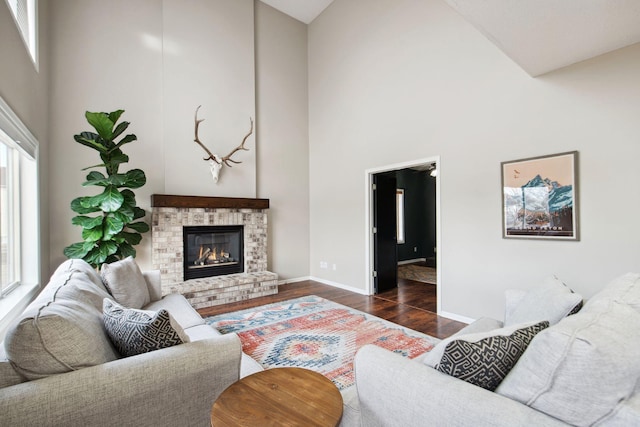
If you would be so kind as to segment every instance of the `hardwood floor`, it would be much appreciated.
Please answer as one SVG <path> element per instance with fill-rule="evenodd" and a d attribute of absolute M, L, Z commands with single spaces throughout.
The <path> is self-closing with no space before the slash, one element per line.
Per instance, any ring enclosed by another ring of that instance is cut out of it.
<path fill-rule="evenodd" d="M 377 295 L 369 296 L 359 294 L 313 281 L 304 281 L 279 286 L 279 294 L 234 303 L 199 309 L 198 311 L 203 317 L 226 313 L 267 304 L 310 295 L 315 295 L 370 314 L 441 339 L 449 336 L 460 330 L 465 324 L 436 315 L 436 286 L 405 279 L 399 279 L 397 288 Z"/>

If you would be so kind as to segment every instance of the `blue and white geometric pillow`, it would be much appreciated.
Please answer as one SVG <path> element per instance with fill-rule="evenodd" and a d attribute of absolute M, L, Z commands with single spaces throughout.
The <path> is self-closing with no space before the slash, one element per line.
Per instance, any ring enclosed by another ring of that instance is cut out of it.
<path fill-rule="evenodd" d="M 155 312 L 126 308 L 105 297 L 103 301 L 103 321 L 108 335 L 119 353 L 125 357 L 131 356 L 177 345 L 188 341 L 184 332 L 173 320 L 168 311 L 164 309 Z"/>

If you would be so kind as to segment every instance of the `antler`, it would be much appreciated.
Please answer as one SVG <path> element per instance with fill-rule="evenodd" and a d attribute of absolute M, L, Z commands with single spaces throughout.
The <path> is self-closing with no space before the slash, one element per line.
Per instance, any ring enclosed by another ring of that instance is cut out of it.
<path fill-rule="evenodd" d="M 221 163 L 217 160 L 215 155 L 199 140 L 198 132 L 199 126 L 202 121 L 204 121 L 204 119 L 198 119 L 198 111 L 201 107 L 201 105 L 197 107 L 195 114 L 195 137 L 194 142 L 195 142 L 201 146 L 209 156 L 202 159 L 207 160 L 212 160 L 219 164 Z"/>
<path fill-rule="evenodd" d="M 239 150 L 249 151 L 249 149 L 245 148 L 244 145 L 247 139 L 253 132 L 253 120 L 250 116 L 250 124 L 251 124 L 249 133 L 244 137 L 240 145 L 233 150 L 227 155 L 220 160 L 229 167 L 233 167 L 229 162 L 236 164 L 243 163 L 240 161 L 236 161 L 230 158 Z"/>

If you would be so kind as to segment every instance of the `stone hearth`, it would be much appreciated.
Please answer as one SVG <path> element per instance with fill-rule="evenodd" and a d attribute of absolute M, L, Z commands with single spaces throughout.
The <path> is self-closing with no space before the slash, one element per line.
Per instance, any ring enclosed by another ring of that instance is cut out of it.
<path fill-rule="evenodd" d="M 269 199 L 253 199 L 159 195 L 151 196 L 152 216 L 152 265 L 161 272 L 163 294 L 178 293 L 184 295 L 195 308 L 199 308 L 224 304 L 277 293 L 277 274 L 267 271 L 267 210 L 269 206 Z M 185 281 L 183 275 L 184 254 L 183 239 L 183 226 L 203 226 L 206 225 L 244 225 L 244 273 L 193 279 Z"/>

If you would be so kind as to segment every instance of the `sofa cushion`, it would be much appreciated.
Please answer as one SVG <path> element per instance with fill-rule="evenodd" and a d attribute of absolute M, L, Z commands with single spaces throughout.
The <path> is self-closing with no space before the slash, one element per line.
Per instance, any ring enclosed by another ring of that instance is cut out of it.
<path fill-rule="evenodd" d="M 614 416 L 617 408 L 635 393 L 640 377 L 640 312 L 624 301 L 633 301 L 633 295 L 638 295 L 640 282 L 637 275 L 615 280 L 612 285 L 590 299 L 579 313 L 565 319 L 537 335 L 514 368 L 495 391 L 500 394 L 523 403 L 572 425 L 590 425 Z"/>
<path fill-rule="evenodd" d="M 24 377 L 17 373 L 7 358 L 3 346 L 0 346 L 0 388 L 2 388 L 21 383 L 27 381 Z"/>
<path fill-rule="evenodd" d="M 146 281 L 139 267 L 133 257 L 129 256 L 123 260 L 108 264 L 103 264 L 101 268 L 101 274 L 103 283 L 115 300 L 117 302 L 125 307 L 139 309 L 149 304 L 151 300 Z"/>
<path fill-rule="evenodd" d="M 118 354 L 112 345 L 103 327 L 101 303 L 104 298 L 109 296 L 102 286 L 95 283 L 91 274 L 74 268 L 63 271 L 56 271 L 49 283 L 41 293 L 10 326 L 4 341 L 6 356 L 18 373 L 30 380 L 101 364 L 118 358 Z M 64 268 L 80 260 L 73 260 L 73 263 L 65 263 Z M 100 299 L 100 308 L 95 307 Z"/>
<path fill-rule="evenodd" d="M 506 291 L 505 319 L 504 325 L 509 326 L 526 322 L 536 322 L 547 320 L 552 326 L 571 313 L 575 312 L 576 307 L 582 306 L 582 296 L 574 292 L 563 283 L 555 277 L 549 277 L 543 281 L 540 285 L 528 291 L 516 290 L 510 290 Z"/>
<path fill-rule="evenodd" d="M 184 329 L 190 328 L 194 326 L 206 324 L 204 320 L 182 295 L 173 293 L 175 294 L 169 294 L 157 301 L 153 302 L 142 308 L 146 310 L 157 311 L 161 309 L 166 309 Z"/>
<path fill-rule="evenodd" d="M 184 343 L 190 341 L 184 331 L 171 316 L 167 310 L 162 310 L 155 312 L 126 308 L 106 297 L 103 304 L 105 327 L 109 336 L 121 355 L 126 357 L 161 349 Z"/>
<path fill-rule="evenodd" d="M 496 334 L 477 340 L 460 337 L 448 343 L 439 362 L 436 366 L 437 370 L 488 390 L 493 391 L 500 383 L 514 366 L 536 334 L 550 325 L 546 320 L 536 324 L 516 329 L 508 335 L 504 334 Z"/>

